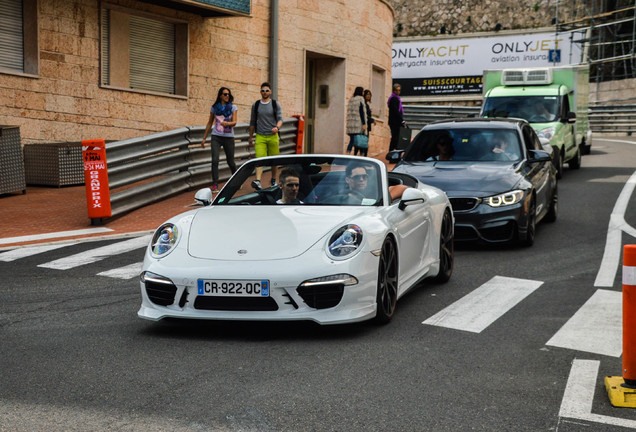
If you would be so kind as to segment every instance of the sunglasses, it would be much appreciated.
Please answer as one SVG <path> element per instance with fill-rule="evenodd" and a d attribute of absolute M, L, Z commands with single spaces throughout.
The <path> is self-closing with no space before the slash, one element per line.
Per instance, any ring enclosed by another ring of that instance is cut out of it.
<path fill-rule="evenodd" d="M 223 95 L 221 96 L 228 96 L 231 94 L 226 92 L 221 94 Z"/>
<path fill-rule="evenodd" d="M 267 93 L 272 91 L 269 89 L 263 89 L 259 90 L 263 93 Z"/>
<path fill-rule="evenodd" d="M 356 181 L 364 181 L 368 180 L 368 174 L 361 174 L 357 175 L 354 175 L 350 177 L 352 179 Z"/>

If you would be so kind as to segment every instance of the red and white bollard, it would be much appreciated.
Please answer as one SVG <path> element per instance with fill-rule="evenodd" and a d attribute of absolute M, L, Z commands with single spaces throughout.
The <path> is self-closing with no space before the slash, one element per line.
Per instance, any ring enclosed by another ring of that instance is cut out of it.
<path fill-rule="evenodd" d="M 611 404 L 618 407 L 636 407 L 636 245 L 625 245 L 623 249 L 623 270 L 622 274 L 623 302 L 622 310 L 623 320 L 623 377 L 605 377 L 605 384 Z"/>

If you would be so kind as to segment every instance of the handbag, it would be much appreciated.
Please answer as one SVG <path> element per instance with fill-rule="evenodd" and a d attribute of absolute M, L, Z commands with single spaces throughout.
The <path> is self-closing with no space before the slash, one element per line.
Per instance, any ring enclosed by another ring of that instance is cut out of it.
<path fill-rule="evenodd" d="M 409 127 L 405 126 L 404 127 L 400 127 L 398 140 L 396 148 L 398 150 L 404 150 L 407 148 L 411 141 L 411 130 Z"/>
<path fill-rule="evenodd" d="M 354 146 L 360 148 L 368 148 L 369 144 L 369 137 L 363 134 L 357 134 L 355 135 L 354 136 Z"/>

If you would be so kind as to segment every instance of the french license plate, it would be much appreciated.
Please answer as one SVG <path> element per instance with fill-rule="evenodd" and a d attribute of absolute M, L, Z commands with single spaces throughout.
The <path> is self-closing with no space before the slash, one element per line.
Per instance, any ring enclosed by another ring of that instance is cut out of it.
<path fill-rule="evenodd" d="M 198 279 L 198 295 L 203 296 L 252 297 L 269 297 L 269 280 L 206 280 Z"/>

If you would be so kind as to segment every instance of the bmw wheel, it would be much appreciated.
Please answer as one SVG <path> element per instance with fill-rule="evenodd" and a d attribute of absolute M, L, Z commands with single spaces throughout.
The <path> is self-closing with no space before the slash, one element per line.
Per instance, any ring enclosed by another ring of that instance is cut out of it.
<path fill-rule="evenodd" d="M 377 292 L 376 299 L 377 310 L 375 319 L 379 323 L 384 324 L 389 322 L 394 314 L 397 298 L 398 276 L 398 259 L 395 244 L 391 239 L 387 238 L 384 242 L 381 250 L 378 274 Z"/>
<path fill-rule="evenodd" d="M 525 237 L 521 239 L 520 243 L 524 246 L 529 247 L 533 245 L 535 239 L 536 223 L 536 205 L 534 197 L 533 197 L 530 204 L 527 217 L 527 223 Z"/>
<path fill-rule="evenodd" d="M 439 272 L 434 280 L 439 283 L 447 283 L 452 274 L 454 263 L 454 237 L 452 216 L 449 209 L 447 209 L 444 214 L 440 234 L 440 249 L 439 253 L 440 265 Z"/>
<path fill-rule="evenodd" d="M 554 222 L 557 220 L 558 212 L 558 187 L 559 186 L 555 185 L 552 195 L 548 212 L 545 217 L 545 222 Z"/>

